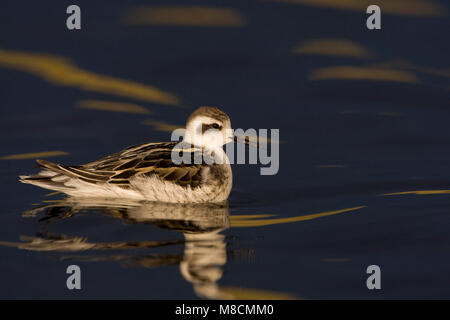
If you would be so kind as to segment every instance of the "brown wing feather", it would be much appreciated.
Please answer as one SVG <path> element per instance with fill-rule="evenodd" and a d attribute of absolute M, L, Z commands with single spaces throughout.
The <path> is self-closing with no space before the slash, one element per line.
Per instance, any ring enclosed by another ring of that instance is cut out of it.
<path fill-rule="evenodd" d="M 173 182 L 182 186 L 198 187 L 201 182 L 201 170 L 202 166 L 199 164 L 182 164 L 178 165 L 172 162 L 171 157 L 172 150 L 177 143 L 175 142 L 168 143 L 151 143 L 130 147 L 122 151 L 96 161 L 79 166 L 63 166 L 43 160 L 37 160 L 40 166 L 51 171 L 92 183 L 110 183 L 120 185 L 126 187 L 129 183 L 129 179 L 140 175 L 147 176 L 155 175 L 164 180 Z M 191 160 L 202 155 L 200 150 L 190 149 L 192 150 L 182 152 L 190 152 Z"/>

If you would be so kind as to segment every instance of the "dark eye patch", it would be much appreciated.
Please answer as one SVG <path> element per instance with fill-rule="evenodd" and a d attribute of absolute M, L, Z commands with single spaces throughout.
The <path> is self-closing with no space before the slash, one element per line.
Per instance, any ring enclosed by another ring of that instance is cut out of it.
<path fill-rule="evenodd" d="M 221 130 L 222 128 L 223 127 L 216 123 L 212 123 L 214 124 L 202 124 L 202 133 L 204 133 L 208 130 L 212 129 Z"/>

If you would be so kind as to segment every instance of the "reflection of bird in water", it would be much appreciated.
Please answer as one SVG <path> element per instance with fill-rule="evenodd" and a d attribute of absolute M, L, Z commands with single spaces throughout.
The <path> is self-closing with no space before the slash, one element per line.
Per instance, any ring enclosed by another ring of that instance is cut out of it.
<path fill-rule="evenodd" d="M 21 249 L 36 251 L 63 252 L 90 252 L 96 250 L 134 250 L 140 248 L 144 249 L 185 244 L 184 255 L 168 254 L 164 255 L 148 254 L 104 254 L 69 256 L 62 256 L 61 259 L 72 259 L 82 261 L 117 261 L 125 265 L 150 268 L 173 264 L 179 264 L 181 275 L 192 284 L 195 292 L 199 297 L 215 299 L 227 297 L 220 291 L 217 282 L 222 276 L 222 269 L 227 260 L 225 237 L 220 232 L 229 227 L 228 207 L 226 203 L 220 204 L 176 204 L 156 202 L 139 203 L 127 200 L 121 201 L 114 201 L 106 199 L 78 199 L 70 197 L 51 204 L 25 212 L 25 216 L 35 216 L 44 211 L 44 216 L 39 220 L 44 224 L 38 237 L 22 237 L 23 242 L 0 242 L 0 244 L 17 247 Z M 66 219 L 86 210 L 95 211 L 101 211 L 130 223 L 148 223 L 164 228 L 184 233 L 185 240 L 116 242 L 92 243 L 87 241 L 87 237 L 70 237 L 50 233 L 45 229 L 53 222 L 62 219 Z"/>
<path fill-rule="evenodd" d="M 59 191 L 75 197 L 94 197 L 119 198 L 177 203 L 192 203 L 221 202 L 227 199 L 232 187 L 232 171 L 227 157 L 223 149 L 223 145 L 234 140 L 240 141 L 232 135 L 230 119 L 227 114 L 216 108 L 206 107 L 200 107 L 190 115 L 187 121 L 185 134 L 181 145 L 177 142 L 170 142 L 148 143 L 131 147 L 119 152 L 96 161 L 82 165 L 72 166 L 65 166 L 38 159 L 38 164 L 43 170 L 36 175 L 21 176 L 21 182 L 32 184 L 48 189 Z M 175 155 L 177 161 L 173 161 Z"/>
<path fill-rule="evenodd" d="M 186 242 L 183 259 L 180 264 L 180 271 L 183 277 L 189 282 L 193 284 L 194 290 L 198 296 L 213 299 L 221 299 L 225 298 L 223 294 L 219 289 L 217 282 L 222 277 L 223 271 L 222 267 L 226 262 L 227 258 L 226 253 L 226 244 L 224 240 L 224 235 L 220 234 L 216 231 L 206 233 L 192 234 L 185 233 Z"/>

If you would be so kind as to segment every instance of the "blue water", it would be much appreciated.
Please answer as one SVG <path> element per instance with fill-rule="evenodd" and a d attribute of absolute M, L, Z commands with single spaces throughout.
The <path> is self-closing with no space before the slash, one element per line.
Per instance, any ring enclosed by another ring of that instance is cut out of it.
<path fill-rule="evenodd" d="M 188 1 L 198 5 L 232 8 L 243 15 L 247 23 L 241 27 L 195 27 L 124 24 L 121 19 L 128 9 L 141 5 L 175 6 L 186 2 L 166 1 L 78 1 L 82 11 L 82 30 L 70 32 L 65 26 L 67 1 L 5 1 L 0 6 L 1 51 L 32 54 L 45 53 L 66 58 L 81 70 L 153 86 L 177 96 L 181 102 L 175 106 L 53 82 L 27 68 L 8 65 L 0 54 L 0 143 L 2 156 L 56 150 L 69 153 L 47 160 L 67 164 L 85 163 L 139 143 L 170 140 L 170 133 L 142 124 L 145 119 L 183 125 L 188 115 L 199 105 L 217 106 L 228 113 L 235 128 L 280 128 L 280 170 L 275 176 L 261 176 L 257 165 L 233 165 L 234 186 L 227 207 L 220 211 L 220 223 L 206 219 L 198 208 L 199 217 L 169 219 L 173 213 L 184 209 L 163 208 L 158 219 L 130 219 L 131 208 L 83 207 L 70 216 L 62 214 L 77 205 L 63 203 L 58 210 L 24 218 L 23 213 L 48 200 L 63 199 L 62 195 L 46 196 L 49 191 L 18 183 L 18 175 L 35 172 L 34 159 L 0 160 L 2 207 L 0 214 L 0 298 L 108 298 L 185 299 L 229 297 L 237 292 L 267 296 L 316 299 L 443 298 L 450 298 L 450 213 L 450 193 L 435 192 L 450 189 L 449 70 L 449 5 L 435 1 L 448 11 L 444 16 L 382 14 L 382 31 L 369 31 L 365 26 L 366 15 L 362 12 L 256 0 L 248 2 L 232 1 Z M 393 62 L 395 67 L 418 77 L 416 82 L 357 80 L 311 80 L 310 76 L 316 69 L 334 66 L 365 66 Z M 368 59 L 333 56 L 293 54 L 294 46 L 312 39 L 345 39 L 359 43 L 374 54 Z M 99 100 L 137 104 L 153 112 L 149 115 L 90 110 L 77 107 L 79 100 Z M 82 269 L 82 290 L 68 290 L 66 268 L 73 263 Z M 366 267 L 380 265 L 382 290 L 366 289 Z M 356 207 L 364 207 L 357 210 L 294 222 L 283 219 Z M 236 215 L 273 215 L 260 218 L 248 218 L 254 225 L 237 227 Z M 71 250 L 68 244 L 79 238 L 98 247 Z M 32 239 L 42 242 L 38 247 L 23 247 Z M 182 272 L 183 260 L 191 269 L 190 277 Z M 385 194 L 427 190 L 428 194 Z M 394 61 L 407 61 L 408 68 L 397 67 Z M 106 246 L 114 242 L 126 248 Z M 253 222 L 273 219 L 271 224 Z M 201 242 L 202 233 L 210 236 Z M 190 249 L 200 252 L 192 257 Z M 41 219 L 52 214 L 54 219 Z"/>

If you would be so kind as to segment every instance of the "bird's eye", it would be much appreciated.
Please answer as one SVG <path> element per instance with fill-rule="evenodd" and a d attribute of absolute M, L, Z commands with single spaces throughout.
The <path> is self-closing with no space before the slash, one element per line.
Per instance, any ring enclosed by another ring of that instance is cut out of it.
<path fill-rule="evenodd" d="M 223 128 L 217 123 L 213 123 L 211 124 L 202 124 L 201 129 L 203 135 L 207 130 L 213 129 L 218 130 L 220 131 Z"/>

